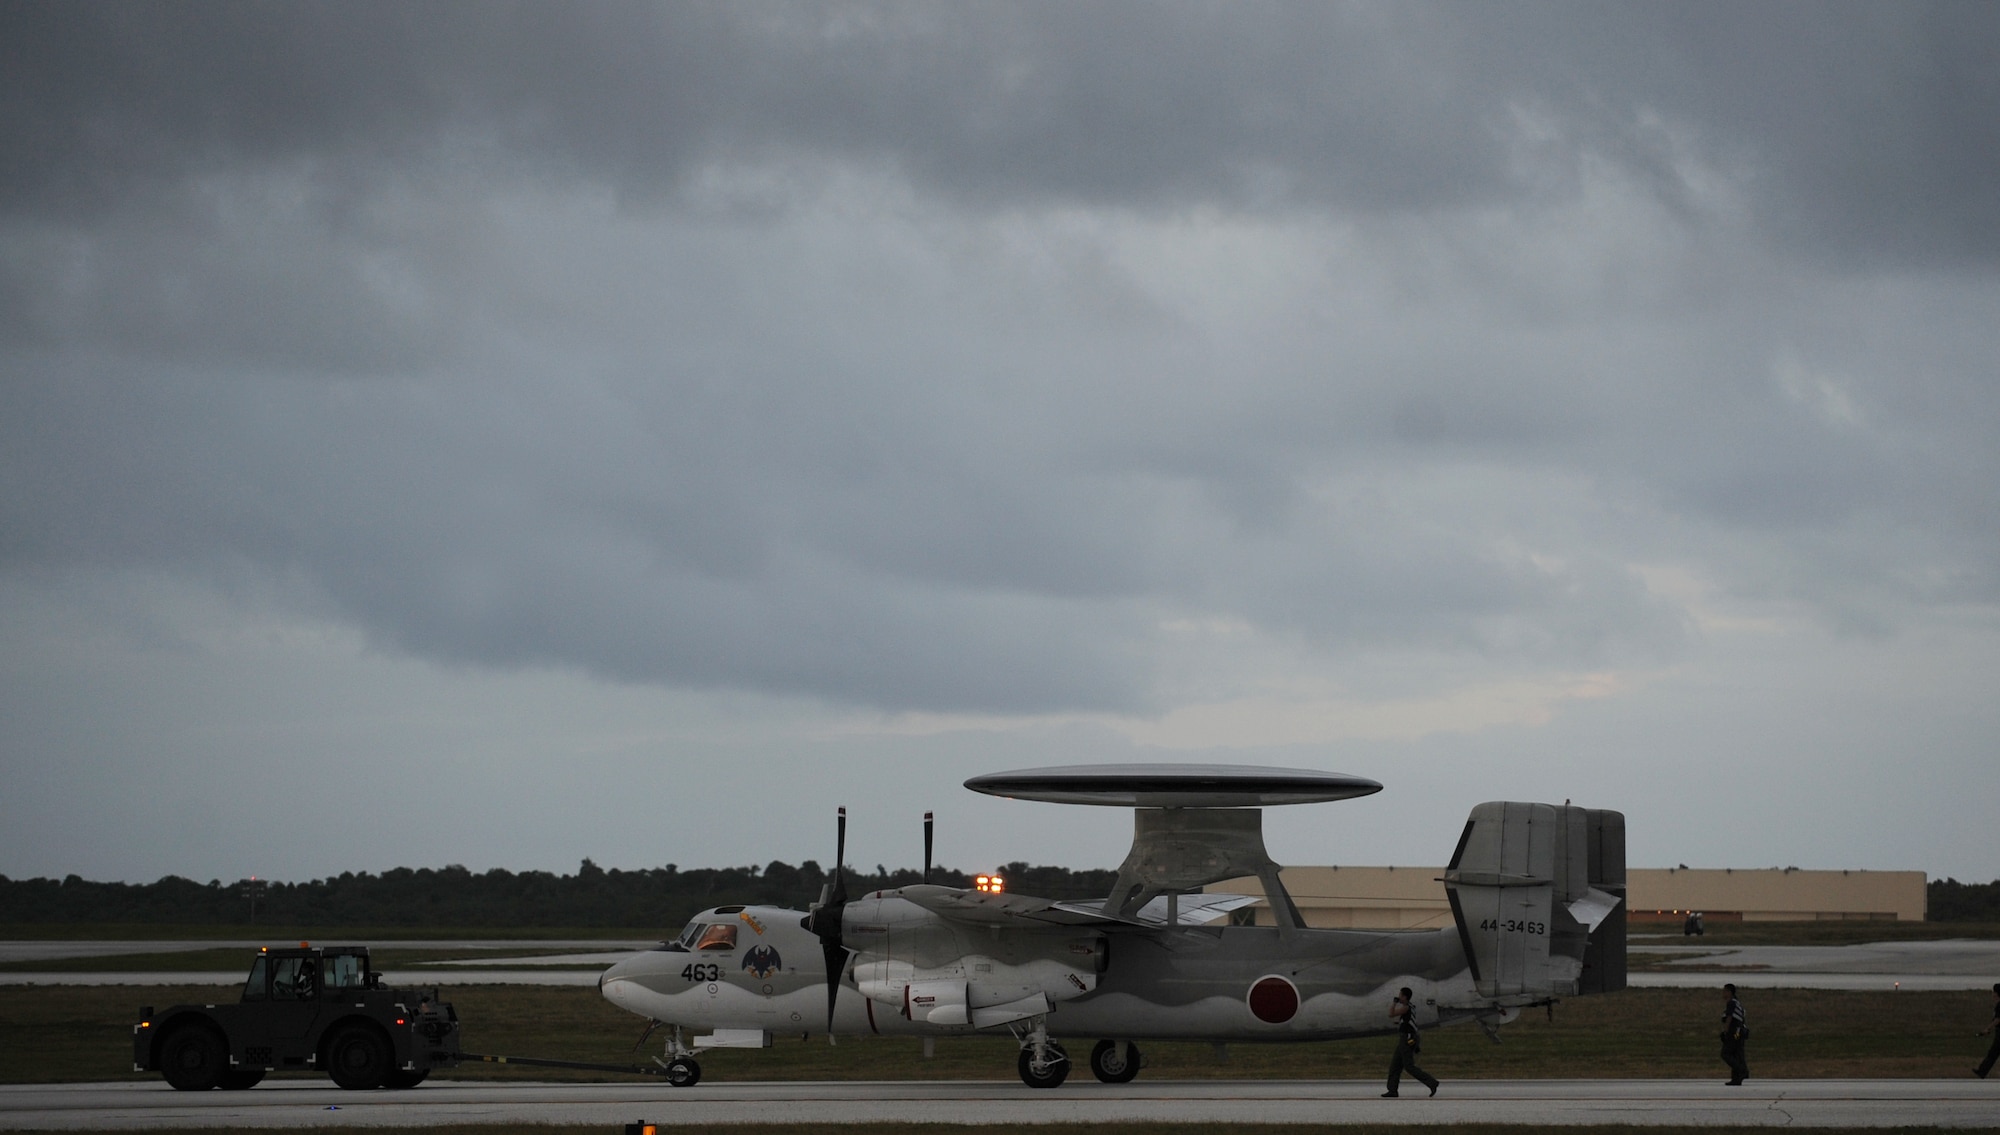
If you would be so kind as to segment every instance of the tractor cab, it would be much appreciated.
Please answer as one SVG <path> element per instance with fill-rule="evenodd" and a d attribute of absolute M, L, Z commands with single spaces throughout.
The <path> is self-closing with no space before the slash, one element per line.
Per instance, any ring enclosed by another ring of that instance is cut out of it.
<path fill-rule="evenodd" d="M 324 997 L 341 997 L 357 990 L 377 988 L 381 976 L 369 969 L 369 954 L 365 947 L 302 947 L 294 948 L 262 948 L 254 960 L 243 990 L 242 1001 L 316 1001 Z"/>

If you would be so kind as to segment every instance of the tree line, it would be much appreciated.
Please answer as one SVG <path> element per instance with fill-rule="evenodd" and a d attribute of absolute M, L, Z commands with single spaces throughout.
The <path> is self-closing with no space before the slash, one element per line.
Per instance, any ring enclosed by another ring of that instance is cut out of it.
<path fill-rule="evenodd" d="M 91 923 L 238 926 L 254 923 L 320 927 L 469 927 L 677 928 L 697 911 L 725 903 L 764 904 L 806 909 L 829 880 L 823 868 L 811 859 L 795 867 L 777 860 L 764 867 L 604 869 L 585 858 L 574 875 L 495 869 L 478 874 L 456 864 L 437 869 L 396 868 L 377 874 L 352 872 L 298 883 L 257 880 L 199 882 L 171 875 L 149 884 L 86 881 L 77 876 L 15 880 L 0 874 L 0 925 Z M 1001 869 L 1008 890 L 1057 900 L 1102 898 L 1109 892 L 1116 872 L 1016 863 Z M 1927 883 L 1928 920 L 2000 922 L 2000 880 L 1979 885 L 1948 878 Z M 850 894 L 920 883 L 917 870 L 888 870 L 878 865 L 871 874 L 848 873 Z M 972 887 L 973 876 L 939 867 L 931 881 L 945 886 Z"/>
<path fill-rule="evenodd" d="M 251 880 L 201 882 L 171 875 L 147 884 L 87 881 L 77 876 L 15 880 L 0 874 L 0 925 L 88 923 L 237 926 L 249 924 L 325 927 L 469 927 L 679 928 L 693 913 L 720 904 L 769 904 L 804 909 L 817 900 L 830 877 L 817 862 L 683 870 L 676 865 L 636 870 L 603 869 L 585 858 L 575 874 L 494 869 L 478 874 L 460 865 L 343 874 L 302 882 Z M 1116 872 L 1011 863 L 1001 870 L 1008 890 L 1056 899 L 1102 898 L 1110 891 Z M 922 882 L 919 871 L 878 867 L 871 873 L 846 872 L 850 895 Z M 934 867 L 932 883 L 970 889 L 975 879 L 963 872 Z"/>
<path fill-rule="evenodd" d="M 1959 882 L 1951 877 L 1941 880 L 1932 880 L 1927 885 L 1927 920 L 1946 922 L 2000 922 L 2000 879 L 1984 884 Z"/>

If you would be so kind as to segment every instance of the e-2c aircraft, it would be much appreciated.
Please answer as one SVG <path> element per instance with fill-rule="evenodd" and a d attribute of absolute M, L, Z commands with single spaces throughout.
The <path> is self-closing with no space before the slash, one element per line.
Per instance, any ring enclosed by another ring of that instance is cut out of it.
<path fill-rule="evenodd" d="M 1317 771 L 1237 766 L 1152 764 L 1056 767 L 984 775 L 964 782 L 973 790 L 1012 799 L 1134 808 L 1134 839 L 1111 892 L 1103 900 L 1067 901 L 922 884 L 850 897 L 844 879 L 845 808 L 839 815 L 834 879 L 809 910 L 733 905 L 704 910 L 675 940 L 617 962 L 599 980 L 605 998 L 668 1028 L 662 1063 L 670 1084 L 687 1087 L 700 1079 L 697 1053 L 712 1048 L 769 1046 L 773 1034 L 951 1036 L 1007 1031 L 1019 1042 L 1018 1074 L 1030 1088 L 1055 1088 L 1071 1071 L 1063 1041 L 1091 1042 L 1090 1069 L 1101 1082 L 1129 1082 L 1142 1065 L 1135 1041 L 1284 1042 L 1337 1039 L 1392 1031 L 1384 1006 L 1401 985 L 1413 988 L 1419 1026 L 1476 1020 L 1491 1036 L 1523 1008 L 1625 987 L 1624 818 L 1619 812 L 1535 803 L 1492 802 L 1473 808 L 1443 876 L 1454 921 L 1448 928 L 1393 931 L 1308 928 L 1284 887 L 1261 836 L 1262 807 L 1343 800 L 1381 791 L 1375 780 Z M 1257 898 L 1201 892 L 1205 885 L 1245 876 L 1259 879 L 1276 926 L 1211 924 Z M 926 816 L 925 878 L 933 840 Z"/>

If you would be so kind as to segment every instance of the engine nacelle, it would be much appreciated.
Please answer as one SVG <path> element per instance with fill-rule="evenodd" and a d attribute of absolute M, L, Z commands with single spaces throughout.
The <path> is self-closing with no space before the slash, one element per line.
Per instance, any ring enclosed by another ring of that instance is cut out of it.
<path fill-rule="evenodd" d="M 932 981 L 911 983 L 904 986 L 903 1015 L 912 1020 L 947 1026 L 962 1026 L 970 1023 L 970 1011 L 967 985 L 961 981 Z"/>

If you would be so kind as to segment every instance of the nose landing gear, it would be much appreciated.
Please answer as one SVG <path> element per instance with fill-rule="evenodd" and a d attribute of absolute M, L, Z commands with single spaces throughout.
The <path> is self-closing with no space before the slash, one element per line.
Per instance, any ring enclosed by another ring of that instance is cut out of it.
<path fill-rule="evenodd" d="M 673 1026 L 665 1041 L 663 1056 L 652 1059 L 664 1069 L 664 1077 L 670 1085 L 678 1088 L 695 1086 L 701 1079 L 701 1068 L 695 1057 L 695 1051 L 687 1046 L 680 1026 Z M 661 1023 L 655 1020 L 648 1027 L 648 1035 Z"/>
<path fill-rule="evenodd" d="M 1015 1034 L 1021 1045 L 1017 1068 L 1022 1081 L 1031 1088 L 1051 1089 L 1059 1086 L 1066 1080 L 1070 1067 L 1066 1053 L 1060 1044 L 1050 1040 L 1048 1036 L 1045 1017 L 1036 1017 L 1032 1028 L 1024 1033 L 1015 1029 Z"/>
<path fill-rule="evenodd" d="M 677 1087 L 690 1087 L 698 1083 L 701 1077 L 701 1070 L 698 1062 L 691 1057 L 681 1056 L 667 1061 L 665 1065 L 665 1077 L 670 1085 Z"/>

